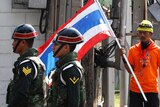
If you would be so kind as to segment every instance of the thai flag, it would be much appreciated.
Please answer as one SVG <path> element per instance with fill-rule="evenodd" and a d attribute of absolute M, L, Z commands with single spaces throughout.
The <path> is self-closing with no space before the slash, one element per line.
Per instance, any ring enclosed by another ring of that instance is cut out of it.
<path fill-rule="evenodd" d="M 95 0 L 89 0 L 87 4 L 83 7 L 69 20 L 63 25 L 46 41 L 44 45 L 43 45 L 38 48 L 39 54 L 39 56 L 45 64 L 47 69 L 46 74 L 46 76 L 55 65 L 56 58 L 53 58 L 52 45 L 53 45 L 52 42 L 57 32 L 64 28 L 69 27 L 73 27 L 77 29 L 82 34 L 84 38 L 84 42 L 77 46 L 75 50 L 78 54 L 78 59 L 80 60 L 89 50 L 90 49 L 99 42 L 111 36 L 111 28 L 108 22 L 104 16 L 104 14 L 101 7 L 100 7 L 99 3 L 94 1 Z"/>

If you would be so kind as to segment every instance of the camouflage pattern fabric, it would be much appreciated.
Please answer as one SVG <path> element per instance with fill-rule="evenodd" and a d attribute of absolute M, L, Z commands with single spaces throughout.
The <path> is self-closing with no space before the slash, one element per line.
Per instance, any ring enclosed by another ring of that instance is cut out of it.
<path fill-rule="evenodd" d="M 14 75 L 13 79 L 8 86 L 7 93 L 6 103 L 8 104 L 8 107 L 44 107 L 46 103 L 45 104 L 45 99 L 46 85 L 44 79 L 44 71 L 45 69 L 42 62 L 39 61 L 36 56 L 37 55 L 37 51 L 34 49 L 29 49 L 28 51 L 18 58 L 19 59 L 15 62 L 13 70 Z M 31 57 L 35 57 L 35 60 L 29 58 Z"/>
<path fill-rule="evenodd" d="M 50 92 L 49 94 L 47 104 L 48 102 L 48 107 L 82 107 L 84 106 L 85 98 L 85 90 L 84 77 L 84 73 L 83 68 L 79 62 L 77 61 L 76 60 L 77 57 L 76 56 L 77 54 L 73 52 L 65 56 L 57 62 L 57 67 L 56 71 L 52 77 L 53 82 L 52 83 L 52 87 L 50 87 Z M 68 66 L 73 65 L 70 67 Z"/>

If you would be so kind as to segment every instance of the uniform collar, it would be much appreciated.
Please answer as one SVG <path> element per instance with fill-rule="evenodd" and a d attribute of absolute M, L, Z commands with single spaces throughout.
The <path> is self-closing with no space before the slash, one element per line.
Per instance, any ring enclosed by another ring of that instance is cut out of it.
<path fill-rule="evenodd" d="M 26 50 L 27 51 L 23 53 L 18 59 L 19 61 L 22 60 L 27 57 L 33 56 L 37 56 L 38 55 L 38 51 L 34 48 L 28 48 L 30 49 Z"/>
<path fill-rule="evenodd" d="M 59 59 L 57 63 L 56 64 L 57 67 L 59 68 L 65 64 L 71 61 L 73 61 L 77 60 L 77 54 L 78 53 L 73 52 L 66 54 L 66 55 Z"/>

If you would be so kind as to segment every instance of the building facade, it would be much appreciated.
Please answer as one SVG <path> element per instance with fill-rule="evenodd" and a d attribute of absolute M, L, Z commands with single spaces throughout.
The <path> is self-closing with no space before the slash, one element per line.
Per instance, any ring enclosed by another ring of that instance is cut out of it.
<path fill-rule="evenodd" d="M 0 0 L 1 4 L 0 2 L 0 107 L 6 107 L 6 98 L 7 86 L 10 80 L 13 76 L 12 71 L 13 64 L 16 59 L 18 56 L 18 55 L 13 53 L 12 50 L 12 44 L 13 40 L 11 40 L 11 37 L 15 27 L 20 24 L 28 23 L 33 25 L 36 29 L 39 32 L 39 23 L 41 12 L 40 10 L 36 9 L 28 9 L 20 8 L 14 9 L 13 6 L 12 2 L 16 0 L 4 0 Z M 40 34 L 39 35 L 38 39 L 37 37 L 34 44 L 35 49 L 36 48 L 44 43 L 44 35 Z M 18 1 L 26 1 L 24 0 L 17 0 Z"/>

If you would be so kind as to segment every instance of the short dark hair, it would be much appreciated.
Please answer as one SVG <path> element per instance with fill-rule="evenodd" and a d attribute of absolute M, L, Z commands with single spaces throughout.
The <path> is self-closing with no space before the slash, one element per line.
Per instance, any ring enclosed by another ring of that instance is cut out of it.
<path fill-rule="evenodd" d="M 26 41 L 29 48 L 33 47 L 34 39 L 35 38 L 30 38 L 32 39 L 25 39 L 25 41 Z"/>
<path fill-rule="evenodd" d="M 70 47 L 70 51 L 73 52 L 75 50 L 76 46 L 76 44 L 68 44 Z"/>

